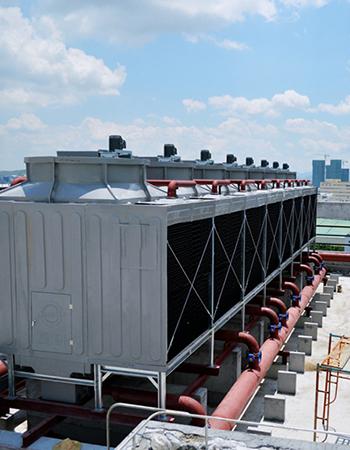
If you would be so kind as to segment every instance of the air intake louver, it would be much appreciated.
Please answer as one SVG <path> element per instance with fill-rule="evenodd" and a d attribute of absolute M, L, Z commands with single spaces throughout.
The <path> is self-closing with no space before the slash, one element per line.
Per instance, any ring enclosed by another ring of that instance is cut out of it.
<path fill-rule="evenodd" d="M 216 311 L 215 320 L 220 317 L 237 303 L 241 300 L 241 290 L 240 286 L 242 279 L 242 236 L 243 212 L 236 213 L 215 217 L 216 234 L 215 245 L 215 281 L 214 285 L 215 289 L 215 299 L 216 303 L 215 307 Z"/>
<path fill-rule="evenodd" d="M 293 215 L 294 217 L 293 210 L 293 200 L 288 200 L 283 203 L 282 231 L 282 243 L 283 257 L 283 261 L 287 260 L 292 254 L 293 250 Z"/>
<path fill-rule="evenodd" d="M 266 237 L 267 241 L 266 246 L 266 256 L 267 274 L 269 274 L 278 268 L 280 263 L 279 252 L 280 254 L 280 233 L 281 221 L 280 217 L 281 211 L 281 203 L 275 203 L 267 206 L 268 213 L 267 218 L 267 233 Z"/>
<path fill-rule="evenodd" d="M 299 248 L 302 243 L 303 231 L 303 224 L 304 212 L 302 206 L 302 199 L 303 198 L 299 197 L 294 199 L 294 231 L 293 248 L 293 252 L 298 248 Z"/>
<path fill-rule="evenodd" d="M 210 281 L 211 259 L 211 242 L 210 238 L 212 222 L 210 219 L 172 225 L 168 229 L 168 336 L 169 358 L 173 357 L 183 349 L 208 328 L 210 320 L 207 310 L 210 311 Z"/>
<path fill-rule="evenodd" d="M 246 246 L 245 249 L 245 279 L 246 293 L 248 293 L 258 284 L 262 282 L 263 276 L 263 260 L 262 251 L 264 238 L 263 234 L 264 227 L 263 227 L 265 208 L 263 207 L 246 210 L 246 215 L 247 225 L 245 235 Z"/>

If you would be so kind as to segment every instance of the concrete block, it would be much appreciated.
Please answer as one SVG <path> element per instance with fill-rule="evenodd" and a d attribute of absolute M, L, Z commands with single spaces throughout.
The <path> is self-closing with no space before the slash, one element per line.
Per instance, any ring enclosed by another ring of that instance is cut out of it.
<path fill-rule="evenodd" d="M 304 355 L 310 356 L 312 353 L 312 338 L 311 336 L 299 335 L 298 338 L 298 350 L 299 352 L 303 352 L 306 354 Z"/>
<path fill-rule="evenodd" d="M 304 373 L 305 369 L 305 354 L 304 352 L 300 352 L 290 351 L 288 369 L 297 373 Z"/>
<path fill-rule="evenodd" d="M 267 373 L 266 378 L 277 380 L 278 378 L 278 372 L 282 370 L 287 370 L 287 366 L 286 364 L 276 363 L 272 364 L 272 365 Z"/>
<path fill-rule="evenodd" d="M 310 313 L 310 318 L 308 318 L 312 320 L 308 320 L 317 323 L 319 328 L 323 327 L 322 326 L 323 320 L 323 313 L 322 311 L 318 311 L 312 310 Z"/>
<path fill-rule="evenodd" d="M 297 324 L 296 323 L 296 328 L 300 328 L 303 329 L 304 327 L 305 322 L 309 322 L 310 321 L 310 317 L 306 316 L 306 314 L 305 314 L 299 318 Z"/>
<path fill-rule="evenodd" d="M 307 336 L 311 336 L 313 341 L 317 341 L 318 329 L 318 324 L 314 322 L 305 322 L 304 327 L 304 334 Z"/>
<path fill-rule="evenodd" d="M 264 420 L 269 421 L 284 422 L 285 418 L 285 405 L 286 401 L 285 397 L 277 395 L 264 395 Z"/>
<path fill-rule="evenodd" d="M 327 315 L 327 303 L 322 301 L 315 301 L 313 307 L 314 310 L 318 311 L 322 311 L 324 317 L 325 316 Z"/>
<path fill-rule="evenodd" d="M 329 279 L 327 283 L 327 286 L 333 287 L 333 290 L 335 293 L 336 289 L 337 284 L 338 284 L 336 280 Z"/>
<path fill-rule="evenodd" d="M 338 285 L 339 281 L 339 276 L 340 275 L 336 274 L 333 273 L 329 275 L 329 280 L 335 280 L 337 283 Z"/>
<path fill-rule="evenodd" d="M 326 293 L 330 294 L 331 295 L 331 299 L 333 299 L 334 293 L 334 291 L 333 286 L 327 286 L 329 285 L 323 287 L 323 292 Z"/>
<path fill-rule="evenodd" d="M 277 389 L 278 393 L 283 394 L 295 395 L 296 393 L 297 374 L 296 372 L 288 371 L 281 371 L 281 369 L 278 373 L 277 385 Z"/>
<path fill-rule="evenodd" d="M 264 429 L 256 427 L 249 426 L 247 429 L 247 433 L 258 434 L 256 435 L 266 436 L 270 436 L 272 435 L 272 431 L 268 430 L 269 429 Z"/>
<path fill-rule="evenodd" d="M 327 307 L 330 307 L 331 303 L 331 298 L 330 294 L 324 293 L 316 293 L 314 297 L 315 301 L 322 301 L 327 303 Z"/>

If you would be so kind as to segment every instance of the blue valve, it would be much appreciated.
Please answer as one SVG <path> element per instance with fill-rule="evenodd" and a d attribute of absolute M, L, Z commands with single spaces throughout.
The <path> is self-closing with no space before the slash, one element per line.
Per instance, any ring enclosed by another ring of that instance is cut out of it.
<path fill-rule="evenodd" d="M 262 355 L 262 352 L 260 351 L 257 353 L 248 353 L 248 362 L 251 364 L 257 361 L 260 363 Z"/>

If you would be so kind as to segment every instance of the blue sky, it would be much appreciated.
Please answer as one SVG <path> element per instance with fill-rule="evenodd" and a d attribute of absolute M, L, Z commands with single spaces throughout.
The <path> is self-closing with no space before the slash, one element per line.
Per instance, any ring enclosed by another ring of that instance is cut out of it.
<path fill-rule="evenodd" d="M 52 154 L 58 149 L 93 149 L 106 147 L 108 134 L 122 134 L 135 154 L 161 154 L 163 143 L 174 143 L 184 158 L 196 158 L 201 148 L 209 148 L 215 160 L 223 161 L 227 152 L 235 153 L 241 163 L 246 156 L 253 156 L 258 163 L 262 159 L 285 161 L 302 173 L 311 169 L 311 159 L 327 154 L 334 158 L 350 159 L 350 0 L 186 0 L 74 0 L 0 0 L 0 170 L 21 167 L 24 156 Z"/>

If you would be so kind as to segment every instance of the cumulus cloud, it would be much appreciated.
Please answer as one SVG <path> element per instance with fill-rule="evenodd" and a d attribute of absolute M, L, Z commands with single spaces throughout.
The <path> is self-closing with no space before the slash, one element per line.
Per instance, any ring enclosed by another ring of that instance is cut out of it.
<path fill-rule="evenodd" d="M 280 111 L 286 109 L 307 109 L 310 105 L 310 101 L 308 97 L 300 94 L 293 90 L 286 90 L 285 92 L 274 95 L 271 99 L 265 98 L 248 99 L 244 97 L 233 97 L 229 95 L 217 96 L 210 97 L 208 101 L 209 105 L 221 111 L 226 114 L 239 114 L 256 115 L 263 114 L 271 117 L 279 115 Z"/>
<path fill-rule="evenodd" d="M 196 112 L 201 111 L 206 109 L 206 105 L 204 102 L 197 100 L 189 98 L 182 100 L 182 104 L 183 104 L 187 112 Z"/>
<path fill-rule="evenodd" d="M 338 135 L 338 128 L 335 124 L 323 121 L 320 121 L 315 119 L 311 120 L 307 120 L 303 118 L 295 118 L 293 119 L 287 119 L 285 123 L 285 129 L 290 132 L 305 135 L 319 135 L 323 133 L 326 133 L 334 135 Z"/>
<path fill-rule="evenodd" d="M 259 16 L 268 21 L 275 19 L 278 11 L 274 0 L 213 0 L 130 0 L 122 2 L 111 0 L 100 2 L 93 0 L 77 0 L 73 2 L 69 0 L 38 0 L 39 9 L 40 13 L 48 13 L 52 15 L 66 33 L 81 36 L 92 37 L 120 43 L 137 44 L 143 44 L 164 33 L 205 33 L 215 31 L 233 23 L 245 20 L 249 16 Z"/>
<path fill-rule="evenodd" d="M 341 101 L 337 104 L 322 103 L 318 105 L 318 111 L 325 112 L 334 115 L 345 115 L 350 113 L 350 95 L 345 98 L 345 99 Z"/>
<path fill-rule="evenodd" d="M 0 103 L 24 105 L 30 104 L 44 106 L 50 104 L 73 103 L 87 95 L 118 95 L 120 88 L 126 79 L 126 69 L 122 66 L 118 66 L 114 69 L 110 69 L 102 60 L 90 55 L 79 49 L 67 47 L 51 18 L 45 17 L 35 20 L 30 20 L 24 17 L 20 9 L 16 7 L 10 8 L 0 8 L 0 81 L 2 85 L 0 92 Z"/>

